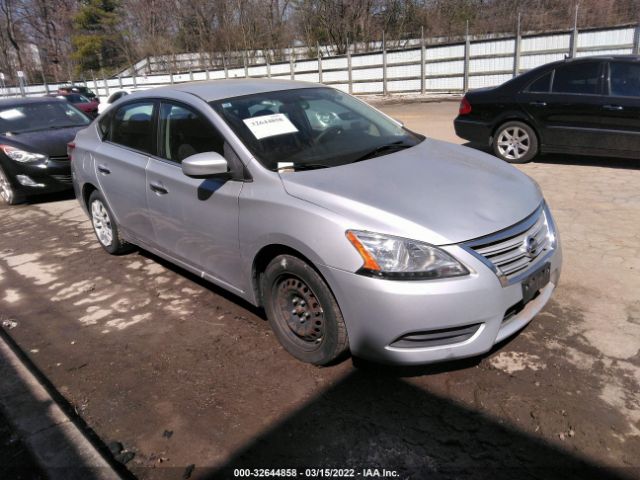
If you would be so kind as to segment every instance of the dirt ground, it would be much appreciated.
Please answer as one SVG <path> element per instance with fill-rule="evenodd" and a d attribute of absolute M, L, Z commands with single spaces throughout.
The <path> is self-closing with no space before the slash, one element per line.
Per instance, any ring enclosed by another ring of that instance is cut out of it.
<path fill-rule="evenodd" d="M 136 455 L 126 465 L 140 479 L 233 478 L 235 468 L 297 468 L 301 478 L 305 468 L 352 468 L 356 479 L 364 476 L 366 468 L 387 468 L 403 478 L 640 478 L 640 161 L 553 156 L 519 167 L 540 183 L 559 225 L 565 261 L 561 282 L 551 302 L 526 329 L 481 358 L 409 369 L 383 367 L 352 359 L 326 369 L 296 362 L 279 346 L 262 313 L 237 298 L 144 251 L 113 258 L 101 250 L 75 199 L 60 197 L 12 208 L 0 207 L 0 318 L 18 323 L 8 332 L 106 444 L 117 441 Z M 462 144 L 451 127 L 457 106 L 456 102 L 385 104 L 381 108 L 418 132 Z"/>

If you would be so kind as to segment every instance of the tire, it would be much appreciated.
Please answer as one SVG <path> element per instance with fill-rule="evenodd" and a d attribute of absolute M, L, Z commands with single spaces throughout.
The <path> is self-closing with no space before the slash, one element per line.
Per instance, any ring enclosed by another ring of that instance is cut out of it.
<path fill-rule="evenodd" d="M 327 365 L 342 356 L 348 349 L 348 339 L 344 320 L 335 298 L 327 285 L 314 268 L 302 260 L 292 255 L 279 255 L 271 261 L 261 276 L 261 288 L 263 304 L 271 327 L 283 347 L 292 355 L 301 361 L 317 365 Z"/>
<path fill-rule="evenodd" d="M 530 162 L 538 153 L 538 140 L 535 131 L 528 125 L 522 122 L 516 121 L 511 121 L 503 124 L 497 129 L 493 139 L 493 150 L 496 156 L 505 161 L 516 164 L 521 164 Z"/>
<path fill-rule="evenodd" d="M 88 203 L 88 209 L 91 216 L 93 229 L 100 244 L 107 252 L 113 255 L 119 255 L 131 251 L 132 245 L 123 240 L 120 234 L 113 215 L 106 202 L 102 194 L 96 190 L 90 196 Z"/>
<path fill-rule="evenodd" d="M 7 175 L 4 171 L 0 165 L 0 200 L 9 205 L 15 205 L 21 203 L 25 200 L 23 196 L 18 193 L 13 186 Z"/>

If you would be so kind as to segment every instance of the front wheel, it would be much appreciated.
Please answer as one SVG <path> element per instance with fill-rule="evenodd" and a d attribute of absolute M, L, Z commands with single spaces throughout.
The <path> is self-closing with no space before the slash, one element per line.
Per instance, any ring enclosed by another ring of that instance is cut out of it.
<path fill-rule="evenodd" d="M 10 181 L 7 175 L 0 166 L 0 197 L 6 204 L 10 205 L 14 205 L 20 203 L 23 199 L 15 190 Z"/>
<path fill-rule="evenodd" d="M 279 255 L 270 262 L 261 278 L 261 288 L 265 310 L 271 326 L 279 341 L 289 353 L 300 360 L 317 365 L 325 365 L 337 359 L 348 350 L 348 341 L 346 329 L 341 312 L 333 295 L 325 282 L 313 268 L 301 259 L 291 255 Z"/>
<path fill-rule="evenodd" d="M 514 121 L 506 123 L 499 127 L 493 138 L 493 149 L 496 156 L 510 163 L 520 164 L 529 162 L 538 154 L 538 142 L 536 134 L 530 126 L 522 122 Z"/>
<path fill-rule="evenodd" d="M 122 239 L 119 232 L 113 216 L 104 199 L 101 193 L 96 190 L 90 196 L 88 205 L 95 234 L 102 247 L 109 253 L 115 255 L 125 253 L 131 250 L 131 245 Z"/>

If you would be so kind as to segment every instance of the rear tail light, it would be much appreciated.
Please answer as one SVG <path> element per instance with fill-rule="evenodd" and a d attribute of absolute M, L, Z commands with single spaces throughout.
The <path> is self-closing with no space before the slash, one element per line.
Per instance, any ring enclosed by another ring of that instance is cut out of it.
<path fill-rule="evenodd" d="M 459 115 L 467 115 L 471 113 L 472 111 L 472 107 L 468 100 L 466 96 L 464 96 L 461 101 L 460 104 L 459 111 Z"/>
<path fill-rule="evenodd" d="M 75 142 L 69 142 L 67 145 L 67 154 L 69 158 L 70 162 L 72 159 L 72 155 L 74 151 L 76 144 L 75 146 Z"/>

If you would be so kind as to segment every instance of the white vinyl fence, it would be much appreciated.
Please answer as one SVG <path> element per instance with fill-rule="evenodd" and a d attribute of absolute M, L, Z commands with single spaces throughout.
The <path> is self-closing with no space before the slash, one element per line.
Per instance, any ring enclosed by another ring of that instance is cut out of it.
<path fill-rule="evenodd" d="M 74 83 L 88 86 L 104 100 L 115 91 L 141 89 L 191 81 L 231 78 L 283 78 L 323 83 L 353 94 L 436 93 L 461 93 L 470 89 L 498 85 L 518 74 L 549 62 L 573 56 L 640 54 L 640 25 L 624 27 L 521 36 L 487 40 L 469 40 L 459 43 L 432 46 L 411 42 L 408 49 L 388 51 L 384 48 L 378 52 L 289 61 L 284 63 L 252 65 L 236 68 L 194 71 L 178 74 L 171 73 L 88 80 Z M 2 88 L 2 96 L 36 96 L 57 91 L 57 84 Z"/>

